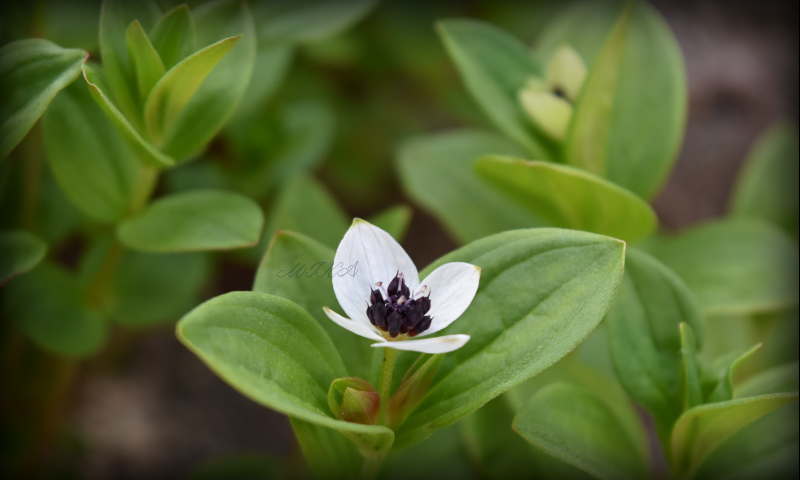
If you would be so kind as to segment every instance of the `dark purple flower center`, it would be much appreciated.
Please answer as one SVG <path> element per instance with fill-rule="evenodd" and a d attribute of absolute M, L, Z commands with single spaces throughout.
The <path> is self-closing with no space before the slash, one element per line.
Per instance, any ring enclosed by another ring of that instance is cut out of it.
<path fill-rule="evenodd" d="M 372 290 L 370 297 L 370 304 L 367 309 L 367 315 L 371 323 L 383 331 L 388 332 L 393 339 L 399 334 L 406 334 L 410 337 L 414 337 L 428 329 L 431 324 L 431 317 L 426 315 L 431 306 L 430 295 L 412 299 L 410 290 L 405 284 L 402 274 L 398 274 L 390 283 L 386 290 L 387 297 L 385 300 L 382 293 L 379 289 Z"/>

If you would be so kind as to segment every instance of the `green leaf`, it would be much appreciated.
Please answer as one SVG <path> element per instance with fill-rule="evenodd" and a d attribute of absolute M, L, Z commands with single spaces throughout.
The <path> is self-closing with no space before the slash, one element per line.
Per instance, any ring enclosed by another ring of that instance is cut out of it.
<path fill-rule="evenodd" d="M 626 430 L 609 406 L 589 390 L 576 386 L 561 383 L 557 383 L 544 388 L 534 395 L 514 419 L 513 428 L 536 447 L 561 460 L 577 467 L 601 479 L 624 479 L 645 478 L 647 470 L 639 446 L 635 443 L 640 438 L 631 438 Z"/>
<path fill-rule="evenodd" d="M 683 279 L 697 298 L 706 314 L 745 314 L 774 311 L 797 305 L 798 298 L 798 255 L 797 246 L 790 237 L 772 225 L 748 219 L 732 219 L 712 222 L 692 228 L 674 237 L 651 237 L 639 246 L 663 262 Z"/>
<path fill-rule="evenodd" d="M 795 393 L 765 395 L 732 400 L 724 402 L 702 405 L 685 412 L 677 422 L 673 431 L 671 444 L 673 464 L 677 478 L 691 478 L 706 458 L 721 444 L 735 433 L 778 407 L 797 401 L 799 395 Z"/>
<path fill-rule="evenodd" d="M 47 244 L 34 234 L 20 230 L 0 231 L 0 251 L 3 253 L 0 257 L 0 286 L 4 285 L 9 279 L 15 276 L 29 271 L 41 262 L 47 251 Z"/>
<path fill-rule="evenodd" d="M 228 124 L 230 130 L 242 128 L 255 116 L 262 112 L 266 102 L 276 91 L 288 72 L 293 55 L 293 49 L 285 44 L 266 47 L 259 47 L 256 53 L 251 80 L 241 101 L 236 111 Z"/>
<path fill-rule="evenodd" d="M 666 23 L 648 2 L 636 2 L 632 7 L 624 47 L 616 53 L 621 55 L 618 74 L 613 82 L 601 82 L 601 71 L 613 76 L 615 72 L 602 69 L 613 65 L 617 59 L 610 59 L 612 45 L 607 40 L 625 7 L 625 1 L 597 2 L 586 1 L 576 5 L 548 23 L 538 40 L 537 53 L 543 61 L 547 60 L 564 44 L 574 47 L 593 70 L 583 89 L 584 101 L 579 99 L 576 113 L 573 117 L 575 130 L 581 122 L 583 135 L 603 143 L 581 145 L 576 131 L 568 142 L 568 162 L 580 166 L 585 163 L 601 170 L 591 170 L 646 199 L 652 198 L 666 179 L 681 146 L 686 119 L 687 96 L 686 79 L 680 47 Z M 583 122 L 593 117 L 609 122 L 599 125 L 597 133 L 590 133 L 591 126 Z M 612 110 L 597 118 L 605 108 L 598 104 L 601 98 L 613 105 Z M 605 83 L 608 89 L 614 82 L 614 90 L 609 91 L 599 83 Z M 605 50 L 601 66 L 601 49 Z"/>
<path fill-rule="evenodd" d="M 256 53 L 256 32 L 247 3 L 236 0 L 221 0 L 200 5 L 193 13 L 197 34 L 197 45 L 206 46 L 227 41 L 216 48 L 223 49 L 233 43 L 232 37 L 240 37 L 236 44 L 214 67 L 187 103 L 180 108 L 177 96 L 169 102 L 169 110 L 160 112 L 168 115 L 163 124 L 163 148 L 166 153 L 181 161 L 196 157 L 211 139 L 215 136 L 237 109 L 251 79 Z M 185 79 L 190 83 L 196 82 L 197 77 Z M 179 114 L 170 121 L 169 117 L 179 110 Z M 178 69 L 182 63 L 172 68 Z"/>
<path fill-rule="evenodd" d="M 426 396 L 397 433 L 397 448 L 410 445 L 427 437 L 435 430 L 456 422 L 506 390 L 538 373 L 575 348 L 595 327 L 606 313 L 622 276 L 625 244 L 618 240 L 584 232 L 553 229 L 531 229 L 505 232 L 474 242 L 439 259 L 419 274 L 423 278 L 439 265 L 456 261 L 474 264 L 482 268 L 480 286 L 473 302 L 464 314 L 442 333 L 468 333 L 472 339 L 462 348 L 447 355 Z"/>
<path fill-rule="evenodd" d="M 680 374 L 680 389 L 683 407 L 682 410 L 687 410 L 703 403 L 702 387 L 700 377 L 700 368 L 698 362 L 697 353 L 698 343 L 693 330 L 688 323 L 682 323 L 679 325 L 681 338 L 681 350 L 682 358 Z"/>
<path fill-rule="evenodd" d="M 101 347 L 105 339 L 107 327 L 99 315 L 91 310 L 86 304 L 78 283 L 69 273 L 46 261 L 27 274 L 13 279 L 2 290 L 4 316 L 14 322 L 18 328 L 39 346 L 56 353 L 69 356 L 85 356 L 93 353 Z"/>
<path fill-rule="evenodd" d="M 387 420 L 386 425 L 393 429 L 401 425 L 423 397 L 435 377 L 437 371 L 444 357 L 444 354 L 434 355 L 422 354 L 414 363 L 404 376 L 399 387 L 392 396 L 386 412 Z"/>
<path fill-rule="evenodd" d="M 680 395 L 680 375 L 682 362 L 680 324 L 686 322 L 701 334 L 704 330 L 702 313 L 698 304 L 683 281 L 661 263 L 639 250 L 628 248 L 626 256 L 625 273 L 618 291 L 604 322 L 608 331 L 609 348 L 613 365 L 620 382 L 631 397 L 654 415 L 660 435 L 666 439 L 674 423 L 683 411 L 683 400 Z"/>
<path fill-rule="evenodd" d="M 377 0 L 268 0 L 253 3 L 253 11 L 258 31 L 259 44 L 296 43 L 304 43 L 318 41 L 335 35 L 347 29 L 361 19 L 377 4 Z"/>
<path fill-rule="evenodd" d="M 735 398 L 741 398 L 766 394 L 777 393 L 784 393 L 797 392 L 800 379 L 800 367 L 796 361 L 781 365 L 764 370 L 753 376 L 734 389 Z"/>
<path fill-rule="evenodd" d="M 399 204 L 388 208 L 378 213 L 367 219 L 368 222 L 382 229 L 388 233 L 400 243 L 405 236 L 413 214 L 413 210 L 407 205 L 403 204 Z"/>
<path fill-rule="evenodd" d="M 314 319 L 299 306 L 283 298 L 255 292 L 232 292 L 207 301 L 181 319 L 177 328 L 178 338 L 222 378 L 250 399 L 275 410 L 301 420 L 340 431 L 356 442 L 363 454 L 382 454 L 390 447 L 394 438 L 393 432 L 385 427 L 350 423 L 334 419 L 330 414 L 327 399 L 329 385 L 335 379 L 345 376 L 345 368 L 331 340 Z"/>
<path fill-rule="evenodd" d="M 715 362 L 714 369 L 716 380 L 716 384 L 713 390 L 707 398 L 706 403 L 712 403 L 726 401 L 733 399 L 734 395 L 734 375 L 741 365 L 749 359 L 754 353 L 760 349 L 762 344 L 758 344 L 744 352 L 736 352 L 732 357 L 723 358 L 721 362 Z"/>
<path fill-rule="evenodd" d="M 156 50 L 166 69 L 170 69 L 196 50 L 195 45 L 196 36 L 194 23 L 188 6 L 184 4 L 176 7 L 161 17 L 152 29 L 149 36 L 153 46 Z"/>
<path fill-rule="evenodd" d="M 361 458 L 353 443 L 340 432 L 295 418 L 290 417 L 290 422 L 307 464 L 316 479 L 325 480 L 329 479 L 334 480 L 357 477 L 360 470 Z"/>
<path fill-rule="evenodd" d="M 256 274 L 253 291 L 275 295 L 291 300 L 313 316 L 333 341 L 345 365 L 348 375 L 378 382 L 377 371 L 373 372 L 373 364 L 377 363 L 374 359 L 383 356 L 379 349 L 370 348 L 371 341 L 355 335 L 332 322 L 322 311 L 325 306 L 343 314 L 333 290 L 331 276 L 335 252 L 329 247 L 301 234 L 279 230 L 274 236 Z"/>
<path fill-rule="evenodd" d="M 140 176 L 141 167 L 134 151 L 95 102 L 83 82 L 76 82 L 57 95 L 43 117 L 44 139 L 48 162 L 63 192 L 75 206 L 92 219 L 109 223 L 120 221 L 129 211 L 135 186 Z"/>
<path fill-rule="evenodd" d="M 174 252 L 192 250 L 215 250 L 240 248 L 253 245 L 258 242 L 263 222 L 263 216 L 260 206 L 247 197 L 225 191 L 204 190 L 177 194 L 157 200 L 138 216 L 122 222 L 117 229 L 117 235 L 123 244 L 133 249 L 150 252 Z"/>
<path fill-rule="evenodd" d="M 85 51 L 76 49 L 64 49 L 53 43 L 40 39 L 26 39 L 12 42 L 0 47 L 0 160 L 4 159 L 9 153 L 23 138 L 42 114 L 57 93 L 72 82 L 80 74 L 81 66 L 89 56 Z"/>
<path fill-rule="evenodd" d="M 533 76 L 543 77 L 542 68 L 522 42 L 508 33 L 490 24 L 473 20 L 449 20 L 437 22 L 437 30 L 451 58 L 458 68 L 462 78 L 472 96 L 498 129 L 523 147 L 536 159 L 555 160 L 557 156 L 554 145 L 531 127 L 532 123 L 527 117 L 518 99 L 518 93 Z"/>
<path fill-rule="evenodd" d="M 797 129 L 787 122 L 779 122 L 770 127 L 759 139 L 751 151 L 739 176 L 731 202 L 731 211 L 734 216 L 763 219 L 772 222 L 798 238 L 799 195 L 800 187 L 798 179 L 798 136 Z"/>
<path fill-rule="evenodd" d="M 90 93 L 118 131 L 133 149 L 138 159 L 142 162 L 153 167 L 161 168 L 174 165 L 174 160 L 160 151 L 142 136 L 131 123 L 128 117 L 124 116 L 104 92 L 106 88 L 101 71 L 85 64 L 83 68 L 84 77 L 89 87 Z M 104 66 L 104 72 L 108 68 Z"/>
<path fill-rule="evenodd" d="M 145 122 L 150 139 L 158 146 L 163 147 L 167 133 L 188 104 L 203 82 L 217 64 L 233 47 L 241 36 L 237 36 L 222 40 L 196 52 L 183 60 L 163 75 L 152 90 L 146 101 L 144 113 Z"/>
<path fill-rule="evenodd" d="M 465 243 L 502 231 L 539 226 L 541 221 L 481 180 L 472 169 L 473 161 L 481 156 L 491 153 L 514 156 L 525 156 L 523 152 L 511 142 L 496 134 L 475 130 L 462 130 L 440 134 L 422 136 L 410 139 L 401 144 L 396 153 L 396 167 L 403 189 L 410 198 L 440 221 L 457 241 Z"/>
<path fill-rule="evenodd" d="M 580 169 L 541 161 L 528 161 L 498 156 L 486 156 L 475 162 L 475 168 L 479 175 L 502 192 L 540 218 L 557 227 L 589 231 L 631 241 L 640 239 L 651 233 L 657 224 L 656 215 L 650 206 L 630 191 Z"/>
<path fill-rule="evenodd" d="M 153 88 L 166 71 L 165 67 L 157 52 L 151 43 L 138 20 L 134 20 L 127 29 L 126 36 L 128 48 L 128 52 L 135 75 L 140 100 L 145 101 Z"/>

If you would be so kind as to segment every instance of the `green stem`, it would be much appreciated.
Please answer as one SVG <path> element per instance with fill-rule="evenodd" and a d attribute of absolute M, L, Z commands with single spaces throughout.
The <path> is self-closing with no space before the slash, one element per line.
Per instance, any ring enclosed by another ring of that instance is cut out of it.
<path fill-rule="evenodd" d="M 377 478 L 379 471 L 381 461 L 381 457 L 375 456 L 369 457 L 364 457 L 364 462 L 362 467 L 361 476 L 360 475 L 361 480 L 373 480 Z"/>
<path fill-rule="evenodd" d="M 124 253 L 124 247 L 115 237 L 112 244 L 109 248 L 100 266 L 86 289 L 86 298 L 89 304 L 101 311 L 107 311 L 111 304 L 112 300 L 112 288 L 114 276 L 118 265 Z"/>
<path fill-rule="evenodd" d="M 386 412 L 391 396 L 391 389 L 393 373 L 397 352 L 394 348 L 384 348 L 384 353 L 378 391 L 380 402 L 378 421 L 378 425 L 385 425 L 386 421 Z"/>
<path fill-rule="evenodd" d="M 155 187 L 158 176 L 160 172 L 158 168 L 143 164 L 141 168 L 139 180 L 136 185 L 132 197 L 130 207 L 130 215 L 134 216 L 140 213 L 146 207 Z"/>

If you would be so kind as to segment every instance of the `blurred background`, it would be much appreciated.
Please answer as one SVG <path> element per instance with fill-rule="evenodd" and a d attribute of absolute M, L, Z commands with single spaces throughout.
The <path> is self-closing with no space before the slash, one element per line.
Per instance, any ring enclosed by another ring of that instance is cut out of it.
<path fill-rule="evenodd" d="M 468 95 L 434 31 L 434 21 L 447 17 L 469 17 L 489 21 L 533 44 L 541 27 L 570 2 L 493 0 L 423 2 L 385 0 L 353 28 L 331 40 L 295 49 L 287 74 L 268 106 L 273 109 L 307 98 L 319 99 L 332 108 L 334 130 L 329 149 L 315 175 L 352 216 L 367 217 L 399 202 L 413 206 L 413 217 L 403 245 L 421 267 L 457 246 L 437 222 L 403 195 L 394 168 L 395 146 L 408 136 L 464 126 L 492 128 Z M 138 330 L 115 329 L 101 354 L 74 367 L 74 384 L 49 406 L 51 418 L 67 417 L 66 427 L 59 430 L 44 456 L 49 459 L 45 470 L 58 478 L 176 479 L 193 473 L 201 479 L 204 464 L 235 456 L 245 467 L 271 461 L 263 455 L 288 461 L 284 467 L 303 475 L 303 461 L 287 419 L 246 399 L 226 385 L 175 339 L 172 324 Z M 776 119 L 798 120 L 798 3 L 793 1 L 670 1 L 652 1 L 667 21 L 683 50 L 688 79 L 689 111 L 684 143 L 672 175 L 654 204 L 663 226 L 673 231 L 724 214 L 736 174 L 756 138 Z M 1 41 L 42 35 L 66 47 L 80 47 L 97 56 L 97 27 L 100 2 L 49 1 L 3 6 Z M 251 288 L 255 267 L 233 255 L 216 265 L 214 278 L 203 287 L 204 298 Z M 65 238 L 57 254 L 63 264 L 75 268 L 75 260 L 86 246 L 80 238 Z M 211 145 L 214 161 L 225 166 L 227 146 L 219 141 Z M 20 432 L 4 431 L 2 440 L 5 450 Z M 254 125 L 251 133 L 269 139 L 268 126 Z M 6 412 L 15 412 L 3 394 Z M 57 212 L 54 218 L 78 212 Z M 35 23 L 47 31 L 30 30 Z M 163 182 L 181 182 L 168 176 Z M 63 21 L 47 23 L 57 16 Z"/>

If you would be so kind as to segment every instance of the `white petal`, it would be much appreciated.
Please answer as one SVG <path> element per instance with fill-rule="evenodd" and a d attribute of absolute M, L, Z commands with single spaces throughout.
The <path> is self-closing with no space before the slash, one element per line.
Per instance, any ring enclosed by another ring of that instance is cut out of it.
<path fill-rule="evenodd" d="M 365 325 L 359 322 L 348 319 L 344 317 L 327 307 L 323 307 L 325 314 L 333 321 L 340 326 L 358 335 L 372 340 L 385 341 L 376 331 L 371 325 Z"/>
<path fill-rule="evenodd" d="M 454 262 L 440 266 L 421 282 L 421 286 L 427 286 L 431 301 L 431 310 L 426 314 L 432 317 L 432 323 L 429 329 L 421 333 L 422 336 L 435 333 L 445 328 L 462 315 L 471 303 L 478 289 L 481 269 L 477 266 L 461 262 Z"/>
<path fill-rule="evenodd" d="M 360 219 L 356 218 L 337 249 L 332 270 L 334 291 L 341 306 L 349 317 L 370 326 L 366 313 L 367 304 L 371 291 L 369 286 L 375 287 L 376 282 L 382 282 L 385 288 L 399 271 L 404 275 L 406 284 L 412 291 L 420 284 L 417 270 L 410 258 L 404 250 L 387 232 Z"/>
<path fill-rule="evenodd" d="M 417 340 L 409 340 L 392 342 L 386 341 L 370 345 L 373 347 L 380 347 L 393 348 L 398 350 L 413 351 L 432 354 L 448 353 L 463 347 L 470 339 L 469 335 L 460 334 L 437 337 Z"/>

